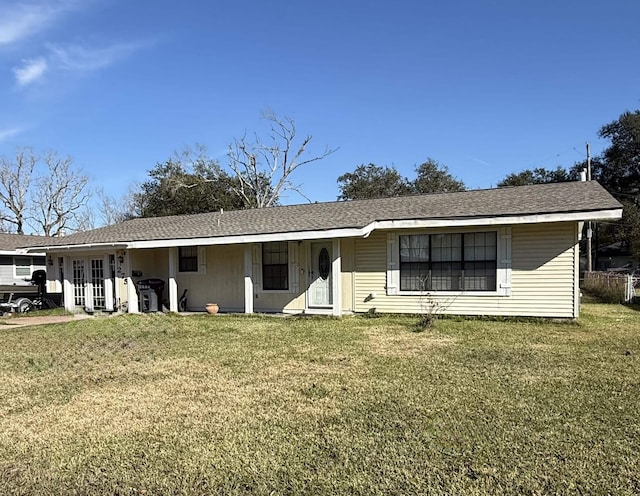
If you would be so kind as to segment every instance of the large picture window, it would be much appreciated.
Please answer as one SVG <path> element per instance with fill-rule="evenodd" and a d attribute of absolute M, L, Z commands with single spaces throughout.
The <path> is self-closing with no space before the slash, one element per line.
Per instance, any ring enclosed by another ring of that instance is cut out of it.
<path fill-rule="evenodd" d="M 399 236 L 400 252 L 400 291 L 496 291 L 497 251 L 497 234 L 493 231 L 488 232 L 405 235 Z"/>
<path fill-rule="evenodd" d="M 263 290 L 289 290 L 288 271 L 288 242 L 270 242 L 262 244 L 262 254 Z"/>

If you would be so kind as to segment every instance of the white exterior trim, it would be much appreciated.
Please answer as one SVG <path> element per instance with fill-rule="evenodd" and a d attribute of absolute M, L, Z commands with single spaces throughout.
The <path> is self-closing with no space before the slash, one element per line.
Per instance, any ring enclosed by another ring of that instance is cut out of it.
<path fill-rule="evenodd" d="M 44 255 L 49 252 L 56 252 L 76 250 L 91 251 L 101 251 L 105 248 L 113 248 L 126 249 L 128 245 L 125 241 L 122 243 L 94 243 L 70 245 L 61 245 L 55 246 L 55 245 L 43 247 L 25 248 L 20 249 L 19 252 L 24 253 L 36 254 Z"/>
<path fill-rule="evenodd" d="M 613 210 L 605 210 L 590 212 L 560 213 L 552 214 L 538 214 L 522 216 L 503 216 L 484 218 L 438 219 L 417 219 L 382 221 L 377 221 L 364 228 L 372 231 L 378 229 L 412 229 L 416 228 L 484 226 L 507 225 L 537 223 L 572 222 L 599 219 L 619 219 L 622 215 L 622 209 L 617 209 Z"/>

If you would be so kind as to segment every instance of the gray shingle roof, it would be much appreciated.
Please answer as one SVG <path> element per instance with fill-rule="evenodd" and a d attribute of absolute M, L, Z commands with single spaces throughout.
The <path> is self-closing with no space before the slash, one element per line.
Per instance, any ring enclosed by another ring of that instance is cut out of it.
<path fill-rule="evenodd" d="M 88 231 L 51 239 L 47 245 L 75 245 L 175 239 L 183 239 L 330 230 L 348 228 L 362 228 L 375 221 L 418 219 L 467 219 L 508 216 L 560 213 L 589 212 L 622 208 L 620 204 L 596 182 L 572 182 L 411 196 L 366 200 L 319 203 L 188 215 L 136 219 Z"/>
<path fill-rule="evenodd" d="M 52 239 L 42 236 L 24 235 L 5 233 L 0 233 L 0 251 L 13 251 L 18 248 L 32 246 L 42 246 L 47 244 Z"/>

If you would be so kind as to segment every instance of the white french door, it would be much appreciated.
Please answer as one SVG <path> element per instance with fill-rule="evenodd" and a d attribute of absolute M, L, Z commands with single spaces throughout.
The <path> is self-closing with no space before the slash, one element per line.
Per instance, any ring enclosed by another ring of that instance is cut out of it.
<path fill-rule="evenodd" d="M 106 309 L 107 296 L 105 289 L 105 262 L 104 257 L 100 258 L 80 258 L 72 259 L 72 275 L 73 297 L 74 305 L 88 309 Z"/>

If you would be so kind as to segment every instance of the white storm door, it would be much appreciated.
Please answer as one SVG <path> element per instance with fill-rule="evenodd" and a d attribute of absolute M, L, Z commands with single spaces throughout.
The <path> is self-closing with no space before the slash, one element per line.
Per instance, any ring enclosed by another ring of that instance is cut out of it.
<path fill-rule="evenodd" d="M 329 242 L 315 242 L 311 244 L 311 255 L 309 277 L 310 275 L 309 296 L 309 307 L 331 307 L 333 303 L 332 284 L 332 244 Z"/>

